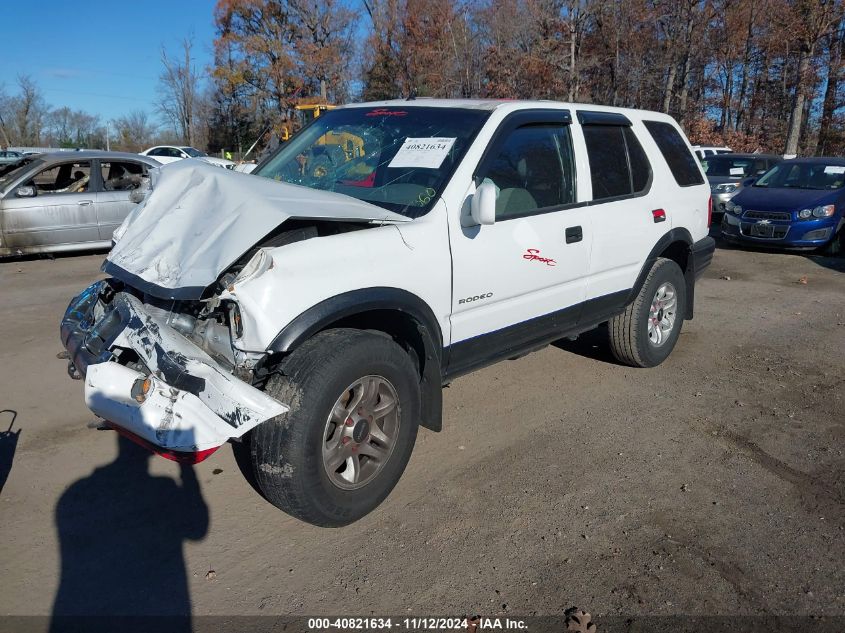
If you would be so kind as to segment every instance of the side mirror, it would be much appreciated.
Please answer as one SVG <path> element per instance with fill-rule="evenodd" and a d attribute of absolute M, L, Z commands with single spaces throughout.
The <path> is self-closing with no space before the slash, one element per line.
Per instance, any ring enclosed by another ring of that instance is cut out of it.
<path fill-rule="evenodd" d="M 756 182 L 757 178 L 755 177 L 750 177 L 752 178 L 747 178 L 741 181 L 741 183 L 743 187 L 747 187 L 751 186 Z"/>
<path fill-rule="evenodd" d="M 495 223 L 496 203 L 496 188 L 494 184 L 487 182 L 478 186 L 471 200 L 471 217 L 476 224 L 483 225 L 491 225 Z"/>
<path fill-rule="evenodd" d="M 15 196 L 21 198 L 36 197 L 37 193 L 36 187 L 29 185 L 24 186 L 19 186 L 16 190 Z"/>

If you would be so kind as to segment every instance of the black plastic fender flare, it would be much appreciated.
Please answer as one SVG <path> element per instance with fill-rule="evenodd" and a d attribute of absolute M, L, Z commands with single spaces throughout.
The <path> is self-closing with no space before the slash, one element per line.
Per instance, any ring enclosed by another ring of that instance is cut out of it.
<path fill-rule="evenodd" d="M 685 319 L 693 319 L 695 276 L 695 264 L 692 249 L 694 242 L 691 234 L 687 229 L 680 227 L 671 229 L 660 238 L 651 250 L 643 265 L 634 285 L 631 290 L 625 303 L 627 305 L 635 300 L 643 286 L 652 267 L 663 252 L 672 244 L 678 242 L 685 243 L 688 253 L 686 268 L 682 271 L 684 275 L 687 302 Z"/>
<path fill-rule="evenodd" d="M 408 315 L 414 322 L 424 347 L 425 357 L 418 359 L 422 366 L 421 387 L 421 425 L 435 431 L 442 430 L 442 375 L 441 370 L 443 346 L 441 331 L 433 312 L 426 302 L 416 295 L 405 290 L 391 287 L 373 287 L 350 291 L 323 300 L 296 317 L 279 332 L 266 349 L 273 354 L 290 352 L 316 333 L 344 319 L 375 310 L 399 312 Z"/>

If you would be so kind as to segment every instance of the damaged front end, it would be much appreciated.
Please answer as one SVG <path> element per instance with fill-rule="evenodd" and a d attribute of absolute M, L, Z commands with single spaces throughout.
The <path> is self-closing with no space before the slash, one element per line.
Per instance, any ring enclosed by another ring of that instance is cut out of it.
<path fill-rule="evenodd" d="M 235 351 L 230 343 L 230 308 L 219 301 L 166 301 L 146 296 L 112 278 L 95 283 L 72 300 L 61 323 L 61 339 L 69 355 L 69 372 L 74 378 L 85 378 L 85 398 L 87 406 L 109 426 L 126 434 L 166 457 L 183 461 L 201 461 L 228 440 L 240 437 L 262 422 L 286 412 L 289 408 L 250 384 L 253 371 L 263 354 Z"/>

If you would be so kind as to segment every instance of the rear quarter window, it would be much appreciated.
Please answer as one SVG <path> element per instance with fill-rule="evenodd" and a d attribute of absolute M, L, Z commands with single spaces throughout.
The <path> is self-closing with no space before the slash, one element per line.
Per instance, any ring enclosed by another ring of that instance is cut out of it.
<path fill-rule="evenodd" d="M 644 121 L 645 126 L 653 138 L 667 163 L 678 185 L 683 187 L 703 184 L 704 180 L 697 163 L 682 137 L 675 127 L 668 123 L 653 121 Z"/>

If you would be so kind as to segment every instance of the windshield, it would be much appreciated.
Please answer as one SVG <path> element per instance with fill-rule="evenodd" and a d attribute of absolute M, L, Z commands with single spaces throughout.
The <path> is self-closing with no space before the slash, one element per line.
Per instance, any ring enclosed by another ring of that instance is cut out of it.
<path fill-rule="evenodd" d="M 787 188 L 818 190 L 830 190 L 842 188 L 845 183 L 845 165 L 832 165 L 821 163 L 793 163 L 785 162 L 775 167 L 756 182 L 754 187 Z"/>
<path fill-rule="evenodd" d="M 20 161 L 0 166 L 0 190 L 4 190 L 9 184 L 13 182 L 31 168 L 35 162 L 41 163 L 45 162 L 35 157 L 23 157 Z"/>
<path fill-rule="evenodd" d="M 707 176 L 711 176 L 735 178 L 743 178 L 765 169 L 765 164 L 763 161 L 749 157 L 734 157 L 723 154 L 709 157 L 702 161 L 702 165 Z"/>
<path fill-rule="evenodd" d="M 253 173 L 260 176 L 311 188 L 342 193 L 410 217 L 419 217 L 431 208 L 472 140 L 490 113 L 480 110 L 393 106 L 389 108 L 345 108 L 326 112 L 277 150 L 276 154 Z"/>
<path fill-rule="evenodd" d="M 206 156 L 206 154 L 192 147 L 182 147 L 181 149 L 187 154 L 191 157 L 201 157 Z"/>

